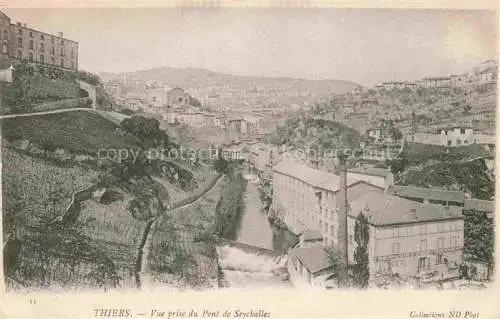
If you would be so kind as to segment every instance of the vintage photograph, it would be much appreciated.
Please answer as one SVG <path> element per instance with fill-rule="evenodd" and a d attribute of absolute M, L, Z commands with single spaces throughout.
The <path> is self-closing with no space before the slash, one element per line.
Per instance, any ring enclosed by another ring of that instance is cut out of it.
<path fill-rule="evenodd" d="M 492 285 L 495 271 L 495 117 L 498 69 L 496 12 L 483 10 L 288 8 L 133 8 L 24 9 L 2 8 L 0 12 L 0 86 L 2 254 L 4 286 L 9 293 L 79 291 L 101 292 L 136 291 L 154 292 L 277 288 L 286 290 L 315 288 L 326 292 L 346 289 L 483 290 Z"/>

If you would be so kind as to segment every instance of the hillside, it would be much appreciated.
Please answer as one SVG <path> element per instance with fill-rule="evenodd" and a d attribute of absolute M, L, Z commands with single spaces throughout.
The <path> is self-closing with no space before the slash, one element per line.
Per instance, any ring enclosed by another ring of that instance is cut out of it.
<path fill-rule="evenodd" d="M 118 125 L 94 113 L 81 111 L 47 115 L 4 119 L 0 121 L 3 129 L 2 156 L 4 161 L 3 172 L 4 235 L 9 247 L 16 242 L 20 243 L 19 249 L 3 248 L 8 256 L 3 262 L 9 277 L 27 288 L 88 287 L 134 287 L 137 249 L 146 227 L 146 220 L 164 213 L 165 209 L 180 194 L 169 194 L 170 190 L 175 187 L 183 198 L 189 197 L 201 187 L 212 181 L 215 174 L 210 168 L 175 160 L 167 161 L 161 159 L 149 160 L 144 155 L 147 148 L 166 144 L 168 137 L 158 129 L 159 123 L 149 119 L 139 118 Z M 138 158 L 117 162 L 110 159 L 101 163 L 99 155 L 101 150 L 110 151 L 134 151 Z"/>
<path fill-rule="evenodd" d="M 359 149 L 362 137 L 357 131 L 338 122 L 310 117 L 305 117 L 301 118 L 297 117 L 292 119 L 287 120 L 283 126 L 279 126 L 275 132 L 267 136 L 268 141 L 276 145 L 288 145 L 301 148 L 308 147 L 325 152 L 342 148 L 355 149 Z"/>

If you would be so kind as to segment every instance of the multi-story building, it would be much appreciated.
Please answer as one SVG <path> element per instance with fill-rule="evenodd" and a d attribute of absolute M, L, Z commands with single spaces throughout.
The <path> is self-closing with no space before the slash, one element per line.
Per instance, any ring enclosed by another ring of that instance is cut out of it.
<path fill-rule="evenodd" d="M 107 82 L 104 84 L 104 88 L 105 92 L 109 94 L 111 96 L 116 99 L 121 99 L 123 96 L 122 84 L 116 81 L 110 81 L 112 82 Z"/>
<path fill-rule="evenodd" d="M 147 107 L 147 101 L 144 99 L 136 97 L 130 97 L 125 100 L 125 107 L 131 110 L 138 111 L 142 111 L 146 109 Z"/>
<path fill-rule="evenodd" d="M 148 101 L 148 104 L 154 107 L 159 108 L 165 108 L 167 104 L 167 90 L 161 87 L 160 88 L 156 87 L 152 87 L 147 89 L 146 88 L 146 93 Z"/>
<path fill-rule="evenodd" d="M 455 74 L 450 76 L 450 78 L 451 86 L 456 87 L 462 87 L 468 84 L 470 77 L 469 79 L 469 75 L 464 73 L 465 74 Z"/>
<path fill-rule="evenodd" d="M 59 32 L 57 36 L 30 28 L 25 24 L 19 22 L 12 24 L 10 18 L 0 11 L 0 36 L 1 44 L 0 57 L 7 57 L 19 59 L 45 64 L 53 65 L 59 67 L 78 70 L 78 42 L 63 37 L 63 33 Z"/>
<path fill-rule="evenodd" d="M 335 174 L 314 169 L 291 159 L 284 159 L 273 168 L 273 204 L 272 208 L 274 213 L 285 222 L 292 232 L 299 234 L 308 229 L 317 230 L 321 232 L 325 244 L 333 244 L 338 226 L 336 222 L 339 204 L 340 177 Z M 384 192 L 383 188 L 364 181 L 347 176 L 347 192 L 348 200 L 353 200 L 365 193 L 371 191 Z"/>
<path fill-rule="evenodd" d="M 177 87 L 172 89 L 167 92 L 167 104 L 172 107 L 176 108 L 177 107 L 185 107 L 189 105 L 190 103 L 190 97 L 188 93 L 187 93 L 182 89 Z"/>
<path fill-rule="evenodd" d="M 449 127 L 439 129 L 438 132 L 441 136 L 441 145 L 448 146 L 457 146 L 473 144 L 475 140 L 474 137 L 474 132 L 473 128 L 465 126 L 455 126 Z"/>
<path fill-rule="evenodd" d="M 451 85 L 451 78 L 449 77 L 429 77 L 422 79 L 421 85 L 422 84 L 424 88 L 428 88 L 448 87 Z"/>
<path fill-rule="evenodd" d="M 464 223 L 461 207 L 435 205 L 421 203 L 381 192 L 369 192 L 349 202 L 350 206 L 348 222 L 348 237 L 350 262 L 354 262 L 353 253 L 355 248 L 354 233 L 355 220 L 361 211 L 367 217 L 369 226 L 369 236 L 368 253 L 370 274 L 387 273 L 398 274 L 404 277 L 412 276 L 421 277 L 432 275 L 437 279 L 445 278 L 449 276 L 457 275 L 458 266 L 462 258 L 464 238 Z"/>

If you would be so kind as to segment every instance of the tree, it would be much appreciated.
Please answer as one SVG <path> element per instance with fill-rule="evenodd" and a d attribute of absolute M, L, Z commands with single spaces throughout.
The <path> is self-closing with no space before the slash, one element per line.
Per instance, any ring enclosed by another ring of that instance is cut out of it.
<path fill-rule="evenodd" d="M 488 217 L 486 213 L 475 211 L 465 210 L 463 213 L 465 217 L 464 224 L 464 252 L 470 259 L 487 263 L 489 271 L 491 273 L 495 260 L 494 255 L 495 227 L 492 219 Z"/>
<path fill-rule="evenodd" d="M 215 162 L 214 163 L 214 168 L 218 173 L 223 174 L 227 174 L 229 171 L 229 164 L 227 160 L 224 157 L 222 153 L 222 149 L 219 149 L 218 152 L 218 156 Z"/>
<path fill-rule="evenodd" d="M 398 141 L 402 139 L 403 137 L 403 135 L 400 130 L 393 126 L 390 130 L 390 134 L 391 138 L 395 141 Z"/>
<path fill-rule="evenodd" d="M 369 274 L 368 261 L 368 253 L 369 231 L 369 227 L 367 219 L 361 211 L 357 218 L 355 223 L 354 234 L 356 246 L 354 253 L 355 264 L 353 268 L 353 277 L 354 285 L 359 288 L 363 289 L 368 287 Z"/>
<path fill-rule="evenodd" d="M 387 163 L 390 168 L 391 172 L 394 176 L 396 180 L 399 180 L 406 167 L 408 163 L 408 162 L 405 156 L 400 157 L 400 158 L 392 160 L 387 160 Z"/>
<path fill-rule="evenodd" d="M 347 270 L 341 260 L 340 254 L 338 250 L 333 247 L 326 247 L 325 251 L 327 255 L 327 259 L 331 267 L 332 267 L 333 277 L 339 287 L 348 287 L 348 282 L 344 280 L 348 278 L 345 274 Z"/>

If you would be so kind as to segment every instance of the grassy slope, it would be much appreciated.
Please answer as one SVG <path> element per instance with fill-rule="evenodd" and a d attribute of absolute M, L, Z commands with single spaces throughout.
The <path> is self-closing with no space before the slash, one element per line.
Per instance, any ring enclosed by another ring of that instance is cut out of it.
<path fill-rule="evenodd" d="M 63 148 L 72 152 L 92 154 L 102 148 L 139 148 L 141 144 L 138 139 L 129 136 L 125 137 L 116 131 L 117 125 L 95 114 L 87 112 L 71 112 L 41 116 L 2 120 L 4 137 L 11 140 L 26 139 L 39 144 L 49 140 L 53 146 Z M 106 205 L 90 200 L 83 202 L 83 209 L 79 219 L 80 222 L 88 221 L 83 230 L 84 235 L 89 237 L 97 252 L 114 262 L 123 265 L 127 270 L 135 261 L 136 247 L 143 230 L 145 222 L 133 218 L 128 210 L 128 201 L 134 196 L 125 192 L 123 198 Z M 55 167 L 50 169 L 35 167 L 31 169 L 32 164 L 26 164 L 25 161 L 33 161 L 50 167 L 45 161 L 18 154 L 16 150 L 9 153 L 3 167 L 10 173 L 4 175 L 4 195 L 8 197 L 3 203 L 16 212 L 16 205 L 25 205 L 28 212 L 39 211 L 38 198 L 46 196 L 53 184 L 46 181 L 54 177 L 58 185 L 66 186 L 71 180 L 71 175 L 75 176 L 78 183 L 81 178 L 86 181 L 96 177 L 97 172 L 90 173 L 81 168 L 63 168 Z M 196 211 L 184 211 L 177 217 L 182 218 L 192 214 L 196 215 L 214 211 L 214 203 L 203 203 L 204 210 L 197 206 Z M 190 236 L 188 242 L 193 243 L 192 235 L 199 234 L 192 229 L 200 227 L 182 219 L 182 237 Z M 214 172 L 204 169 L 197 169 L 195 178 L 203 185 Z M 34 191 L 27 195 L 21 190 L 27 185 Z M 214 219 L 209 215 L 196 221 L 209 221 Z M 205 259 L 197 255 L 198 265 L 207 263 L 198 259 Z M 195 245 L 196 250 L 207 250 L 203 246 Z M 63 206 L 58 207 L 60 212 L 69 202 L 68 199 Z M 30 219 L 28 215 L 21 224 Z M 189 248 L 190 253 L 197 253 Z M 25 179 L 31 179 L 28 183 Z M 50 259 L 58 259 L 54 256 Z M 30 262 L 29 258 L 25 261 Z"/>
<path fill-rule="evenodd" d="M 34 143 L 41 144 L 49 140 L 55 147 L 64 148 L 73 153 L 94 154 L 101 149 L 118 149 L 139 148 L 140 144 L 138 140 L 133 138 L 122 136 L 114 131 L 118 126 L 110 121 L 96 114 L 85 111 L 78 111 L 76 112 L 71 112 L 38 116 L 4 119 L 1 121 L 3 134 L 4 138 L 10 141 L 17 139 L 27 139 Z"/>
<path fill-rule="evenodd" d="M 151 267 L 155 274 L 155 279 L 161 282 L 167 282 L 177 285 L 181 283 L 191 287 L 210 286 L 206 280 L 213 280 L 217 273 L 217 268 L 215 252 L 215 238 L 212 233 L 215 226 L 215 210 L 220 194 L 220 188 L 216 186 L 196 202 L 183 208 L 167 211 L 166 215 L 161 216 L 152 230 L 153 241 L 151 247 Z M 183 275 L 179 279 L 179 274 Z"/>
<path fill-rule="evenodd" d="M 433 187 L 451 190 L 466 191 L 476 198 L 485 199 L 489 200 L 494 194 L 494 182 L 487 172 L 488 170 L 484 162 L 480 157 L 488 157 L 493 155 L 479 145 L 470 145 L 458 147 L 448 147 L 437 145 L 431 145 L 416 143 L 409 143 L 404 147 L 402 156 L 407 160 L 407 165 L 403 174 L 398 184 L 422 187 Z"/>
<path fill-rule="evenodd" d="M 9 148 L 4 145 L 2 151 L 2 181 L 4 214 L 11 214 L 23 224 L 31 224 L 36 223 L 37 215 L 44 215 L 53 210 L 59 212 L 67 207 L 71 199 L 71 192 L 91 185 L 93 179 L 97 177 L 97 172 L 93 170 L 79 167 L 67 168 L 63 168 L 52 165 L 45 161 L 22 154 L 13 149 Z M 54 208 L 47 206 L 50 192 L 59 190 L 64 194 L 62 198 L 56 202 Z M 6 225 L 9 230 L 14 225 Z"/>
<path fill-rule="evenodd" d="M 476 158 L 479 157 L 492 155 L 481 146 L 476 144 L 475 144 L 458 147 L 447 147 L 439 145 L 433 145 L 417 143 L 407 143 L 403 149 L 403 153 L 402 156 L 406 158 L 411 164 L 424 164 L 430 160 L 445 161 L 458 161 Z"/>

